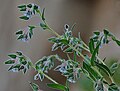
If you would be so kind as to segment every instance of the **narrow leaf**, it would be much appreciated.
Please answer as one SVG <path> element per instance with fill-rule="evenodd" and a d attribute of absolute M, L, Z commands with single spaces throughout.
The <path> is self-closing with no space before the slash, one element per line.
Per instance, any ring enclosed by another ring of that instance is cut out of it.
<path fill-rule="evenodd" d="M 47 41 L 54 43 L 58 43 L 58 39 L 56 37 L 52 37 L 47 39 L 49 40 Z"/>
<path fill-rule="evenodd" d="M 99 34 L 100 36 L 100 32 L 99 31 L 95 31 L 94 34 L 98 36 Z"/>
<path fill-rule="evenodd" d="M 42 12 L 42 19 L 44 22 L 45 18 L 45 7 Z"/>
<path fill-rule="evenodd" d="M 101 43 L 100 41 L 94 50 L 92 54 L 91 61 L 91 65 L 94 65 L 95 58 L 97 53 L 98 53 L 99 47 Z"/>
<path fill-rule="evenodd" d="M 24 31 L 20 30 L 16 32 L 16 35 L 23 34 L 23 32 Z"/>
<path fill-rule="evenodd" d="M 105 65 L 101 63 L 95 62 L 98 68 L 99 68 L 105 72 L 108 76 L 111 75 L 112 75 L 112 74 L 109 68 Z"/>
<path fill-rule="evenodd" d="M 113 35 L 112 40 L 116 42 L 119 47 L 120 45 L 120 40 L 117 40 Z"/>
<path fill-rule="evenodd" d="M 17 55 L 16 57 L 16 54 L 9 54 L 8 56 L 11 58 L 16 59 Z"/>
<path fill-rule="evenodd" d="M 40 23 L 40 25 L 44 31 L 45 30 L 48 29 L 47 25 L 42 23 Z"/>
<path fill-rule="evenodd" d="M 30 85 L 33 90 L 34 91 L 39 91 L 39 86 L 37 84 L 30 82 Z"/>
<path fill-rule="evenodd" d="M 91 37 L 89 44 L 89 48 L 91 53 L 93 53 L 94 49 L 94 41 Z"/>
<path fill-rule="evenodd" d="M 59 41 L 64 44 L 67 45 L 69 43 L 68 40 L 64 39 L 60 39 Z"/>
<path fill-rule="evenodd" d="M 18 8 L 25 8 L 27 6 L 25 5 L 19 5 Z"/>
<path fill-rule="evenodd" d="M 73 51 L 74 50 L 70 47 L 67 48 L 63 51 L 67 53 L 72 53 Z"/>
<path fill-rule="evenodd" d="M 104 33 L 107 37 L 109 33 L 110 32 L 106 29 L 104 29 Z"/>
<path fill-rule="evenodd" d="M 98 76 L 97 72 L 94 71 L 89 65 L 84 62 L 83 61 L 83 66 L 84 70 L 86 70 L 89 74 L 90 77 L 95 81 L 97 81 L 95 80 L 99 78 L 99 74 Z"/>
<path fill-rule="evenodd" d="M 114 75 L 114 74 L 116 70 L 119 66 L 119 64 L 115 62 L 115 63 L 112 64 L 110 68 L 111 71 L 113 75 Z"/>
<path fill-rule="evenodd" d="M 5 64 L 14 64 L 15 62 L 15 60 L 9 60 L 5 61 Z"/>
<path fill-rule="evenodd" d="M 67 87 L 60 84 L 59 84 L 49 83 L 51 84 L 47 84 L 47 86 L 57 90 L 61 90 L 64 91 L 68 88 Z"/>
<path fill-rule="evenodd" d="M 120 90 L 117 86 L 116 84 L 112 83 L 113 84 L 109 85 L 108 91 L 120 91 Z"/>
<path fill-rule="evenodd" d="M 24 35 L 19 35 L 21 36 L 18 36 L 17 40 L 25 38 L 24 37 Z"/>
<path fill-rule="evenodd" d="M 26 16 L 22 16 L 18 18 L 21 18 L 19 19 L 27 20 L 30 18 Z"/>

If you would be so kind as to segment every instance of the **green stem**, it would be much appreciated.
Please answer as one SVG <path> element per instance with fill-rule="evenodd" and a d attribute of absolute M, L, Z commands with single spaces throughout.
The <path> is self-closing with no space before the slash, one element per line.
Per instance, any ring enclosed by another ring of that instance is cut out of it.
<path fill-rule="evenodd" d="M 39 14 L 40 18 L 48 28 L 48 30 L 57 36 L 60 37 L 60 35 L 53 30 L 46 22 L 46 21 L 41 19 L 42 15 L 40 11 L 38 9 L 37 12 Z"/>
<path fill-rule="evenodd" d="M 46 22 L 45 20 L 44 22 L 52 33 L 59 37 L 61 36 L 51 28 Z"/>
<path fill-rule="evenodd" d="M 58 82 L 57 82 L 47 75 L 42 71 L 40 70 L 37 72 L 43 74 L 46 78 L 53 82 L 53 83 L 58 84 Z M 32 63 L 31 67 L 35 69 L 36 69 L 34 65 Z"/>
<path fill-rule="evenodd" d="M 69 88 L 69 82 L 66 78 L 66 87 Z M 69 91 L 69 89 L 67 89 L 64 91 Z"/>
<path fill-rule="evenodd" d="M 56 32 L 47 24 L 45 20 L 42 21 L 47 25 L 49 31 L 50 31 L 58 37 L 60 38 L 61 36 Z M 86 58 L 85 58 L 83 54 L 76 49 L 76 48 L 69 44 L 70 47 L 75 51 L 79 53 L 82 58 L 88 61 L 90 61 Z M 41 12 L 38 12 L 40 16 L 41 19 Z M 97 71 L 100 76 L 101 76 L 101 73 L 98 71 Z M 81 47 L 87 50 L 87 48 L 84 48 L 82 45 Z M 94 68 L 94 69 L 98 70 L 95 68 Z"/>
<path fill-rule="evenodd" d="M 47 26 L 48 27 L 48 30 L 54 34 L 58 37 L 59 37 L 59 38 L 62 37 L 56 32 L 47 24 L 45 20 L 42 20 Z M 79 53 L 81 57 L 86 60 L 89 61 L 88 59 L 84 57 L 84 55 L 71 45 L 69 45 L 73 50 Z M 81 48 L 82 48 L 87 51 L 86 51 L 91 52 L 89 51 L 89 47 L 86 45 L 86 43 L 82 41 L 82 42 L 84 46 L 81 46 Z M 99 72 L 98 69 L 94 68 L 94 70 L 96 70 L 99 75 L 102 76 L 101 73 Z M 41 12 L 39 10 L 38 13 L 40 15 L 40 19 L 42 16 Z M 105 65 L 105 63 L 97 56 L 97 59 L 100 60 Z M 46 76 L 50 80 L 54 82 L 55 81 Z M 112 77 L 110 76 L 111 81 L 113 82 L 113 80 Z M 85 47 L 84 47 L 85 46 Z M 55 82 L 56 83 L 56 82 Z"/>
<path fill-rule="evenodd" d="M 40 70 L 41 71 L 37 71 L 42 74 L 48 79 L 54 83 L 57 84 L 59 83 L 57 82 L 47 75 Z"/>

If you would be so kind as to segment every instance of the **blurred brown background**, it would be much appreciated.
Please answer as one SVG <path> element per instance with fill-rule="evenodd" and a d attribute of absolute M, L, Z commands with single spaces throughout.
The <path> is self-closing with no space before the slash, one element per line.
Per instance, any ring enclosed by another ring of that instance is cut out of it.
<path fill-rule="evenodd" d="M 77 35 L 77 32 L 81 32 L 81 35 L 87 44 L 90 35 L 92 34 L 92 31 L 98 30 L 102 31 L 105 28 L 107 28 L 112 32 L 120 39 L 120 0 L 0 0 L 0 91 L 32 91 L 28 83 L 28 81 L 32 81 L 33 77 L 34 71 L 32 70 L 25 75 L 24 75 L 20 73 L 15 73 L 7 72 L 7 66 L 2 63 L 6 60 L 7 60 L 7 54 L 11 52 L 15 52 L 16 50 L 20 50 L 29 57 L 30 57 L 33 62 L 34 62 L 40 58 L 45 55 L 49 55 L 51 53 L 50 50 L 50 44 L 47 40 L 47 38 L 51 36 L 51 34 L 47 32 L 43 32 L 38 29 L 35 30 L 35 32 L 34 36 L 28 43 L 24 43 L 16 40 L 16 36 L 14 34 L 15 31 L 21 28 L 25 28 L 27 25 L 32 24 L 36 24 L 40 22 L 39 18 L 33 18 L 29 21 L 28 22 L 22 21 L 17 17 L 21 15 L 17 8 L 17 5 L 25 3 L 35 3 L 39 5 L 43 8 L 45 7 L 46 9 L 46 15 L 47 21 L 52 28 L 59 33 L 63 33 L 63 27 L 66 23 L 71 25 L 74 23 L 78 24 L 77 25 L 75 29 L 75 33 L 73 34 Z M 106 59 L 120 59 L 120 48 L 111 42 L 109 47 L 104 47 L 101 51 L 101 57 L 109 57 Z M 72 87 L 71 91 L 90 91 L 89 89 L 84 90 L 84 86 L 83 88 L 79 86 L 79 81 L 76 85 L 70 86 Z M 45 83 L 42 83 L 38 82 L 41 88 L 45 91 L 53 91 L 53 90 L 46 88 L 46 87 Z M 57 79 L 54 77 L 54 74 L 51 74 L 53 78 Z M 61 77 L 56 80 L 61 80 L 62 78 Z M 120 77 L 120 73 L 118 70 L 118 74 Z M 89 88 L 91 84 L 87 84 Z M 48 82 L 46 79 L 44 82 Z M 83 84 L 85 84 L 82 79 Z"/>

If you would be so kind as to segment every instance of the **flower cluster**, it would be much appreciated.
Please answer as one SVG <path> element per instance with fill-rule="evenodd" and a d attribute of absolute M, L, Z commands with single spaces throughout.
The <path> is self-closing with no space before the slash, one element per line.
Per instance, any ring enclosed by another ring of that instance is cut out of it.
<path fill-rule="evenodd" d="M 11 66 L 10 67 L 8 70 L 9 71 L 15 72 L 22 71 L 23 73 L 27 73 L 25 72 L 29 69 L 30 65 L 30 59 L 27 57 L 21 52 L 15 52 L 17 53 L 12 53 L 8 55 L 10 58 L 11 59 L 9 59 L 4 63 Z"/>
<path fill-rule="evenodd" d="M 16 32 L 17 38 L 19 40 L 21 40 L 25 42 L 32 38 L 33 34 L 33 29 L 35 29 L 35 26 L 28 26 L 26 29 L 20 30 Z"/>
<path fill-rule="evenodd" d="M 79 52 L 82 52 L 83 43 L 82 43 L 80 38 L 74 37 L 72 35 L 73 27 L 70 28 L 68 24 L 65 24 L 65 30 L 64 28 L 65 32 L 65 33 L 59 37 L 52 37 L 48 39 L 50 42 L 54 43 L 52 47 L 52 51 L 54 51 L 58 49 L 58 48 L 62 48 L 60 49 L 66 53 L 73 53 L 74 51 L 75 50 L 68 45 L 70 45 L 76 49 L 79 50 L 75 53 L 79 56 Z"/>
<path fill-rule="evenodd" d="M 47 57 L 45 56 L 36 62 L 35 65 L 36 70 L 38 73 L 34 76 L 34 79 L 37 80 L 40 78 L 40 80 L 43 80 L 44 79 L 44 75 L 40 72 L 39 71 L 40 71 L 47 73 L 48 73 L 48 70 L 52 69 L 54 66 L 54 60 L 56 59 L 56 55 L 52 55 Z"/>
<path fill-rule="evenodd" d="M 72 60 L 64 60 L 63 58 L 62 63 L 62 64 L 57 66 L 55 69 L 57 71 L 61 72 L 63 76 L 64 75 L 66 78 L 67 76 L 67 80 L 72 83 L 75 83 L 76 81 L 76 79 L 80 78 L 81 68 L 79 68 L 79 63 Z"/>
<path fill-rule="evenodd" d="M 25 5 L 22 5 L 18 6 L 19 10 L 25 14 L 19 18 L 22 18 L 20 19 L 26 20 L 30 19 L 32 16 L 36 14 L 37 11 L 38 13 L 39 6 L 35 4 L 29 4 Z"/>

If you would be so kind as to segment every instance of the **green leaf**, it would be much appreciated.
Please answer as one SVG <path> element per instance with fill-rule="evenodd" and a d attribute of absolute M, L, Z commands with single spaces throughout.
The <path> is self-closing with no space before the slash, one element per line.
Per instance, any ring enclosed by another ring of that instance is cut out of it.
<path fill-rule="evenodd" d="M 91 53 L 95 52 L 94 51 L 94 41 L 91 37 L 89 44 L 89 48 Z"/>
<path fill-rule="evenodd" d="M 72 53 L 73 51 L 74 50 L 70 47 L 67 48 L 63 51 L 67 53 Z"/>
<path fill-rule="evenodd" d="M 21 11 L 22 11 L 22 12 L 27 10 L 26 6 L 18 9 Z"/>
<path fill-rule="evenodd" d="M 44 22 L 45 18 L 45 7 L 42 12 L 42 19 Z"/>
<path fill-rule="evenodd" d="M 108 76 L 111 76 L 112 74 L 109 68 L 105 65 L 101 63 L 95 62 L 98 68 L 99 68 L 105 72 Z"/>
<path fill-rule="evenodd" d="M 16 59 L 17 55 L 16 57 L 16 54 L 9 54 L 8 56 L 11 58 Z"/>
<path fill-rule="evenodd" d="M 19 5 L 18 8 L 22 8 L 26 7 L 25 3 L 24 5 Z"/>
<path fill-rule="evenodd" d="M 18 51 L 15 53 L 18 54 L 20 56 L 24 55 L 21 53 L 23 52 Z"/>
<path fill-rule="evenodd" d="M 105 35 L 108 36 L 109 32 L 107 29 L 105 29 L 103 30 Z"/>
<path fill-rule="evenodd" d="M 120 90 L 117 86 L 116 84 L 112 83 L 113 84 L 109 85 L 108 91 L 120 91 Z"/>
<path fill-rule="evenodd" d="M 110 68 L 113 69 L 117 69 L 118 67 L 118 63 L 115 62 L 115 64 L 114 62 Z"/>
<path fill-rule="evenodd" d="M 37 84 L 30 82 L 30 85 L 33 90 L 34 91 L 39 91 L 39 86 Z"/>
<path fill-rule="evenodd" d="M 44 31 L 45 30 L 49 28 L 48 27 L 46 24 L 40 23 L 40 25 Z"/>
<path fill-rule="evenodd" d="M 95 31 L 94 34 L 98 36 L 100 35 L 100 32 L 99 31 Z"/>
<path fill-rule="evenodd" d="M 120 45 L 120 40 L 118 40 L 113 36 L 112 35 L 112 40 L 116 42 L 119 47 Z"/>
<path fill-rule="evenodd" d="M 28 26 L 29 30 L 29 34 L 30 40 L 32 38 L 33 34 L 33 29 L 37 28 L 34 26 L 30 26 L 32 25 Z"/>
<path fill-rule="evenodd" d="M 33 65 L 34 64 L 30 61 L 28 61 L 28 65 L 32 67 Z"/>
<path fill-rule="evenodd" d="M 111 33 L 107 30 L 105 28 L 104 32 L 105 36 L 108 36 L 112 38 L 112 40 L 116 42 L 119 47 L 120 45 L 120 40 L 119 40 Z"/>
<path fill-rule="evenodd" d="M 19 69 L 21 65 L 19 64 L 16 65 L 12 68 L 18 68 Z"/>
<path fill-rule="evenodd" d="M 100 77 L 98 73 L 93 69 L 90 67 L 92 66 L 90 66 L 84 62 L 83 61 L 83 66 L 84 70 L 86 70 L 89 74 L 90 77 L 95 81 Z"/>
<path fill-rule="evenodd" d="M 83 56 L 88 60 L 84 60 L 84 61 L 87 65 L 91 66 L 90 59 L 88 55 Z"/>
<path fill-rule="evenodd" d="M 63 44 L 67 45 L 69 43 L 68 40 L 64 39 L 60 39 L 59 42 L 61 42 Z"/>
<path fill-rule="evenodd" d="M 112 64 L 110 68 L 110 69 L 112 73 L 113 76 L 116 70 L 119 66 L 119 64 L 115 62 L 115 63 Z"/>
<path fill-rule="evenodd" d="M 75 50 L 73 53 L 73 60 L 76 61 L 77 61 L 77 56 Z"/>
<path fill-rule="evenodd" d="M 52 47 L 52 51 L 54 51 L 58 49 L 61 45 L 61 44 L 54 43 Z"/>
<path fill-rule="evenodd" d="M 99 42 L 94 50 L 92 54 L 91 61 L 91 65 L 94 65 L 95 60 L 96 56 L 97 52 L 98 54 L 99 47 L 101 43 L 102 42 Z"/>
<path fill-rule="evenodd" d="M 16 32 L 16 35 L 23 34 L 23 32 L 24 31 L 20 30 Z"/>
<path fill-rule="evenodd" d="M 26 60 L 23 60 L 22 59 L 21 64 L 26 65 L 27 63 L 27 61 Z"/>
<path fill-rule="evenodd" d="M 115 41 L 120 47 L 120 41 L 116 39 Z"/>
<path fill-rule="evenodd" d="M 28 4 L 27 6 L 28 8 L 32 8 L 32 4 Z"/>
<path fill-rule="evenodd" d="M 33 29 L 37 28 L 36 27 L 31 25 L 27 26 L 29 27 L 29 30 L 32 35 L 33 35 Z"/>
<path fill-rule="evenodd" d="M 39 7 L 40 6 L 34 5 L 34 10 L 36 10 L 37 11 Z"/>
<path fill-rule="evenodd" d="M 5 61 L 5 64 L 14 64 L 15 62 L 15 60 L 10 60 L 12 59 Z"/>
<path fill-rule="evenodd" d="M 53 37 L 49 38 L 48 37 L 48 41 L 54 43 L 56 43 L 58 39 L 59 38 Z"/>
<path fill-rule="evenodd" d="M 18 18 L 21 18 L 19 19 L 27 20 L 30 18 L 26 16 L 22 16 Z"/>
<path fill-rule="evenodd" d="M 24 38 L 24 35 L 19 35 L 21 36 L 18 36 L 17 40 Z"/>
<path fill-rule="evenodd" d="M 47 84 L 47 86 L 57 90 L 67 91 L 65 90 L 68 89 L 67 87 L 60 84 L 49 83 L 51 84 Z"/>

